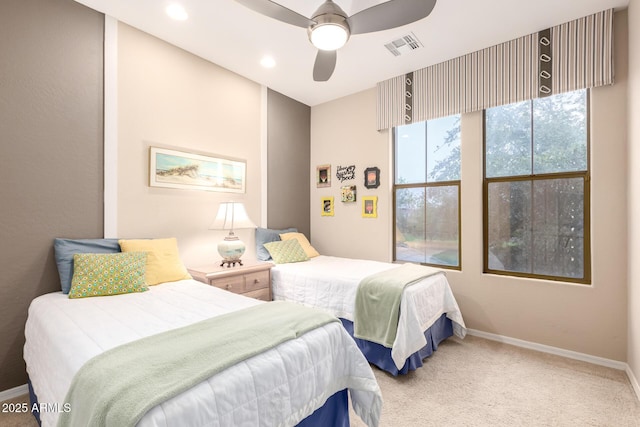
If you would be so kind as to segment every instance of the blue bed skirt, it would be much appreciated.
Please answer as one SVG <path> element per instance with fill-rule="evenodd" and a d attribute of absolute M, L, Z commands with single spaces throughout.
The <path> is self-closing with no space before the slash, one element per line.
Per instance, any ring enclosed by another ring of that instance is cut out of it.
<path fill-rule="evenodd" d="M 348 404 L 348 394 L 347 389 L 345 389 L 336 393 L 329 398 L 322 407 L 318 408 L 315 412 L 300 422 L 297 426 L 300 427 L 325 427 L 329 426 L 334 427 L 350 427 Z"/>
<path fill-rule="evenodd" d="M 329 398 L 322 407 L 318 408 L 315 412 L 304 419 L 296 426 L 300 427 L 324 427 L 328 426 L 337 427 L 349 427 L 348 391 L 345 389 L 336 393 Z M 31 404 L 30 406 L 33 410 L 35 403 L 37 406 L 38 400 L 34 391 L 30 379 L 28 382 L 29 395 Z M 40 426 L 41 424 L 39 411 L 31 411 Z"/>
<path fill-rule="evenodd" d="M 433 353 L 437 348 L 440 342 L 453 335 L 453 330 L 452 321 L 443 314 L 430 328 L 425 331 L 425 336 L 427 343 L 424 347 L 411 355 L 406 361 L 404 365 L 401 369 L 397 368 L 391 357 L 391 349 L 383 346 L 379 344 L 353 337 L 353 322 L 341 318 L 343 326 L 352 337 L 367 359 L 370 363 L 385 371 L 395 376 L 406 374 L 423 366 L 422 361 Z"/>
<path fill-rule="evenodd" d="M 28 387 L 30 403 L 30 408 L 32 409 L 32 414 L 35 418 L 39 426 L 40 425 L 41 425 L 40 415 L 38 410 L 37 409 L 38 400 L 36 395 L 33 389 L 30 379 L 28 381 Z"/>

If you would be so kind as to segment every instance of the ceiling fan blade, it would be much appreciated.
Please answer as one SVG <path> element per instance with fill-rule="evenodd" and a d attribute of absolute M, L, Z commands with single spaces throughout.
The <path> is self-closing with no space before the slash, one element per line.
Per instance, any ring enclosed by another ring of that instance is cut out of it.
<path fill-rule="evenodd" d="M 363 10 L 355 14 L 347 19 L 352 34 L 360 34 L 390 29 L 411 23 L 424 18 L 430 14 L 436 4 L 436 0 L 391 0 Z"/>
<path fill-rule="evenodd" d="M 237 0 L 235 1 L 250 9 L 266 16 L 298 27 L 307 28 L 315 22 L 287 8 L 269 0 Z"/>
<path fill-rule="evenodd" d="M 327 81 L 332 75 L 336 65 L 337 55 L 337 51 L 330 51 L 318 50 L 314 66 L 313 73 L 313 81 Z"/>

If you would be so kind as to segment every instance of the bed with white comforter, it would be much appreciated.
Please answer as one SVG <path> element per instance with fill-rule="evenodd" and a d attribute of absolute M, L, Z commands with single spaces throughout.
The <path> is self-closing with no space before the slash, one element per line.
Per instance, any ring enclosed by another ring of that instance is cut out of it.
<path fill-rule="evenodd" d="M 149 411 L 137 425 L 141 426 L 190 425 L 225 426 L 288 426 L 295 425 L 324 404 L 334 393 L 348 388 L 355 411 L 369 426 L 377 426 L 381 407 L 380 391 L 369 365 L 349 336 L 338 322 L 332 322 L 227 369 Z M 31 304 L 25 329 L 26 340 L 24 356 L 30 380 L 39 402 L 47 408 L 65 409 L 63 403 L 74 374 L 91 358 L 111 348 L 142 338 L 264 302 L 251 299 L 190 280 L 183 280 L 150 287 L 148 292 L 104 297 L 71 299 L 59 292 L 37 297 Z M 43 426 L 55 426 L 59 415 L 55 410 L 40 413 Z"/>
<path fill-rule="evenodd" d="M 303 262 L 277 264 L 272 270 L 272 287 L 274 300 L 295 301 L 306 305 L 325 309 L 339 317 L 353 322 L 356 294 L 359 283 L 365 277 L 375 273 L 400 267 L 396 264 L 367 260 L 344 258 L 320 255 Z M 429 328 L 444 314 L 452 321 L 454 334 L 462 339 L 466 334 L 466 328 L 460 310 L 448 283 L 445 272 L 441 272 L 426 278 L 404 289 L 401 300 L 396 339 L 391 349 L 391 356 L 397 369 L 401 369 L 408 358 L 426 345 L 425 331 Z"/>

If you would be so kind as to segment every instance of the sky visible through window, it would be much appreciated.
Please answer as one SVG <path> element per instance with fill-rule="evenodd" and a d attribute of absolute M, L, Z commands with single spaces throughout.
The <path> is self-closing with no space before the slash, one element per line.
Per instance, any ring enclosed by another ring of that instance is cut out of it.
<path fill-rule="evenodd" d="M 427 177 L 436 167 L 440 163 L 450 156 L 455 144 L 446 145 L 445 142 L 449 131 L 459 126 L 459 116 L 450 116 L 423 122 L 397 127 L 397 141 L 398 147 L 396 161 L 396 183 L 415 183 L 426 182 Z M 427 129 L 425 145 L 425 128 Z M 425 155 L 427 168 L 425 171 Z"/>

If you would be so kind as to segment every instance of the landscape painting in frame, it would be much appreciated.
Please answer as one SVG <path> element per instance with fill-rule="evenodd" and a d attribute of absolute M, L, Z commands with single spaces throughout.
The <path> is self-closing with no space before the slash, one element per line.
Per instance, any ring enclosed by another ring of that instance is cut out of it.
<path fill-rule="evenodd" d="M 160 187 L 225 192 L 244 193 L 246 181 L 246 161 L 233 160 L 198 154 L 154 147 L 150 147 L 150 187 Z"/>

